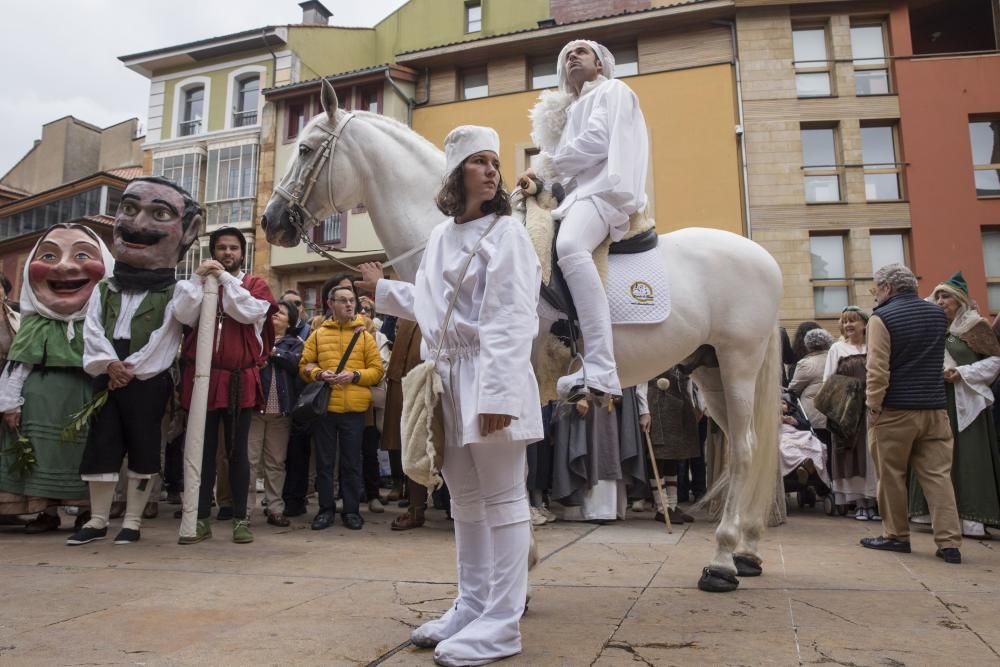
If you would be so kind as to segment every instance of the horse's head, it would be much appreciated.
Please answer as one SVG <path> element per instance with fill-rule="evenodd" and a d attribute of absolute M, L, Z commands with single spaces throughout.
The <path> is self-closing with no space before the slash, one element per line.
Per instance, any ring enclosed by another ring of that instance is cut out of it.
<path fill-rule="evenodd" d="M 332 86 L 323 79 L 321 94 L 322 113 L 313 118 L 302 130 L 297 141 L 294 156 L 284 177 L 274 190 L 260 221 L 269 243 L 285 247 L 295 247 L 303 234 L 336 211 L 349 209 L 359 202 L 339 201 L 334 192 L 333 165 L 334 149 L 344 128 L 352 115 L 338 108 L 337 96 Z"/>

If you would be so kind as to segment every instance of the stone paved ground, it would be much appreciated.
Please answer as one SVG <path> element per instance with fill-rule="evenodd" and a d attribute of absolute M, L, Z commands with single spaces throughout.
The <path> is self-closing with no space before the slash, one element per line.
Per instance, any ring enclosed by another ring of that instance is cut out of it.
<path fill-rule="evenodd" d="M 533 599 L 522 625 L 525 651 L 504 665 L 786 665 L 827 663 L 841 665 L 1000 665 L 1000 542 L 966 542 L 961 567 L 935 559 L 930 535 L 915 534 L 913 555 L 899 555 L 862 550 L 857 538 L 878 533 L 879 525 L 794 510 L 787 524 L 766 534 L 764 577 L 744 580 L 735 594 L 704 594 L 694 587 L 700 570 L 713 553 L 712 526 L 702 520 L 670 535 L 647 517 L 609 526 L 557 523 L 536 530 L 543 562 L 532 572 Z M 313 533 L 303 517 L 286 530 L 255 523 L 256 543 L 235 546 L 220 523 L 213 540 L 194 546 L 176 546 L 177 521 L 165 517 L 147 522 L 139 545 L 114 546 L 108 541 L 72 548 L 63 545 L 68 531 L 34 537 L 0 527 L 0 665 L 431 665 L 430 653 L 407 645 L 409 629 L 446 609 L 456 590 L 450 524 L 436 511 L 425 529 L 393 534 L 387 527 L 396 511 L 367 516 L 365 528 L 356 534 L 340 527 Z"/>

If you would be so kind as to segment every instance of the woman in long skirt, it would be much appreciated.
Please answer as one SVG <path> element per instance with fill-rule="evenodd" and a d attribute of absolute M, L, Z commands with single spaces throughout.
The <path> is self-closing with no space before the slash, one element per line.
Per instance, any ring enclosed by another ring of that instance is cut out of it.
<path fill-rule="evenodd" d="M 379 263 L 362 264 L 359 288 L 375 291 L 377 311 L 417 322 L 423 335 L 422 358 L 433 359 L 440 345 L 436 368 L 445 390 L 441 398 L 446 445 L 442 473 L 451 494 L 458 565 L 458 598 L 445 615 L 414 630 L 410 639 L 419 647 L 435 647 L 434 660 L 443 665 L 481 665 L 521 652 L 519 621 L 526 601 L 530 511 L 525 488 L 526 444 L 543 438 L 539 397 L 530 361 L 532 343 L 538 329 L 537 308 L 541 269 L 524 227 L 510 215 L 510 204 L 499 173 L 499 136 L 490 128 L 463 126 L 452 131 L 445 140 L 446 160 L 445 182 L 437 197 L 438 208 L 448 217 L 432 230 L 414 285 L 383 279 Z M 443 327 L 451 300 L 455 303 L 447 328 Z M 462 273 L 470 254 L 475 253 L 463 278 Z"/>

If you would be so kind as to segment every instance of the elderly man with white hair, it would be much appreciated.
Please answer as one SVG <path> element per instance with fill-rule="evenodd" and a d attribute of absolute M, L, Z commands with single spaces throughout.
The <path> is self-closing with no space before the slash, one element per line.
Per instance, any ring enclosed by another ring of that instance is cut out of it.
<path fill-rule="evenodd" d="M 621 240 L 629 228 L 630 216 L 643 213 L 648 202 L 645 192 L 649 146 L 645 122 L 635 93 L 624 83 L 614 79 L 614 59 L 608 48 L 589 40 L 573 40 L 561 50 L 557 64 L 558 91 L 545 91 L 531 113 L 533 124 L 532 138 L 541 151 L 527 175 L 562 184 L 567 194 L 553 216 L 562 222 L 555 245 L 558 263 L 574 301 L 584 342 L 583 369 L 558 380 L 560 395 L 578 398 L 589 391 L 618 396 L 622 394 L 614 357 L 608 298 L 591 253 L 610 236 L 612 242 Z"/>

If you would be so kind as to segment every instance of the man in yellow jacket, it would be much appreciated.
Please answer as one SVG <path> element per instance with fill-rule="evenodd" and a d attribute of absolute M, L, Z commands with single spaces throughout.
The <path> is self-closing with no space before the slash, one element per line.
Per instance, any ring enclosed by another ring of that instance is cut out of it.
<path fill-rule="evenodd" d="M 378 384 L 384 373 L 383 364 L 374 337 L 365 330 L 364 320 L 355 314 L 356 297 L 352 287 L 336 286 L 330 290 L 327 302 L 332 315 L 311 333 L 305 344 L 299 367 L 301 376 L 308 382 L 327 382 L 331 388 L 327 414 L 317 420 L 315 428 L 317 490 L 319 497 L 319 511 L 312 523 L 312 530 L 326 529 L 333 521 L 336 513 L 333 481 L 335 453 L 339 450 L 340 476 L 343 502 L 342 521 L 348 529 L 359 530 L 364 524 L 359 509 L 362 492 L 362 438 L 365 425 L 365 416 L 371 401 L 371 386 Z"/>

